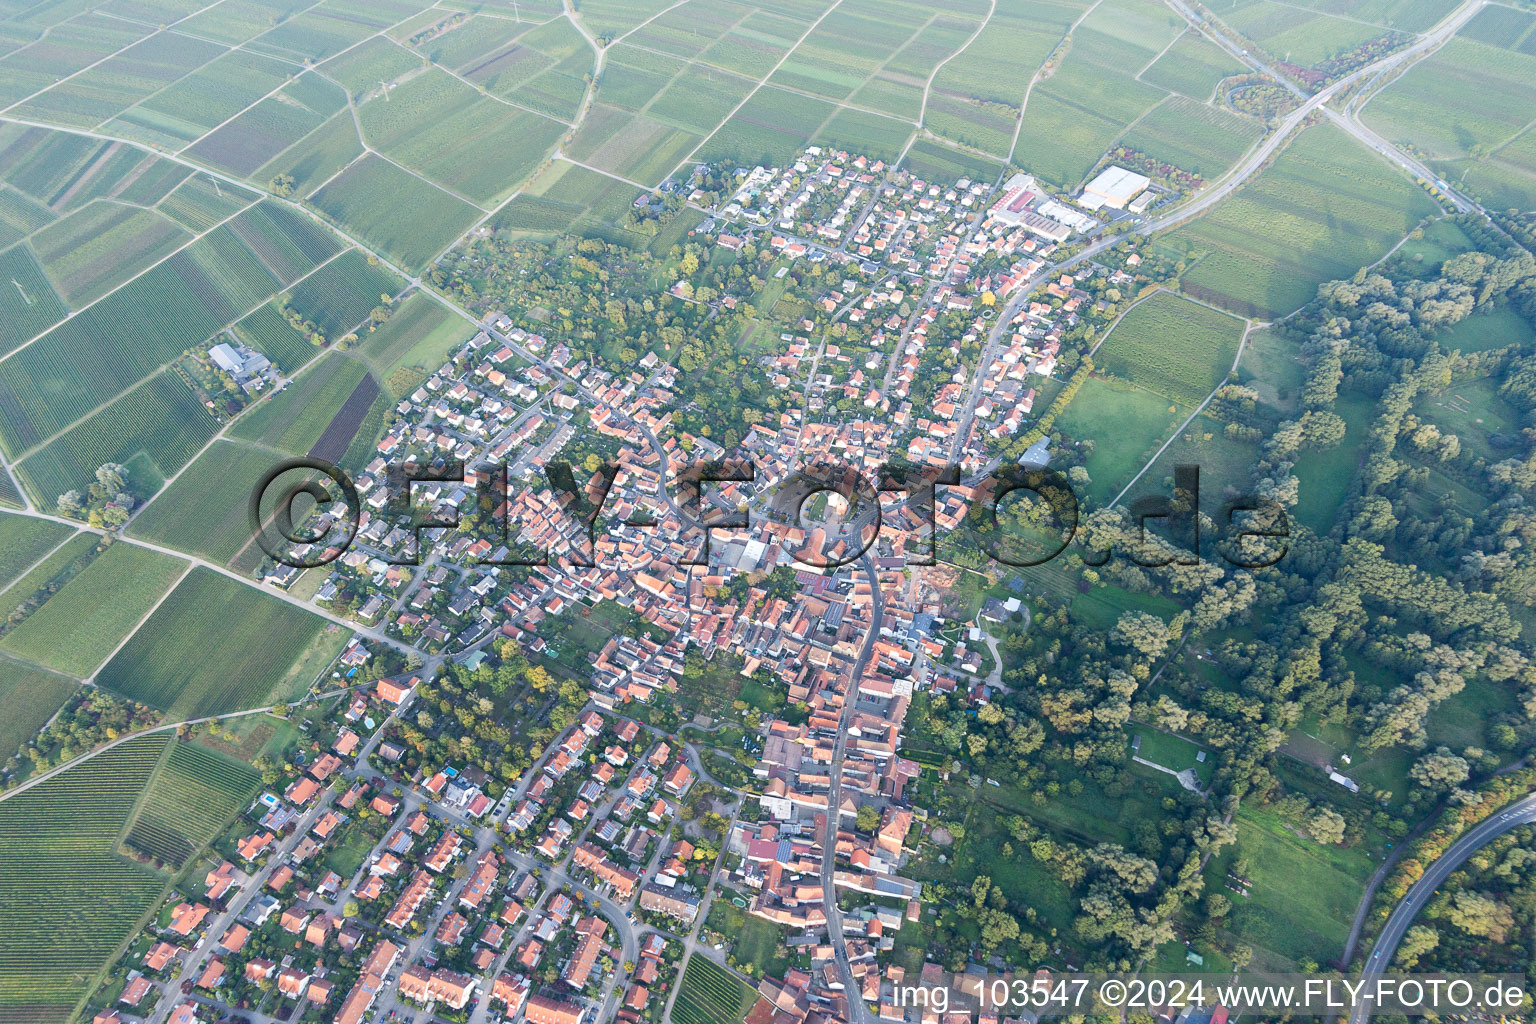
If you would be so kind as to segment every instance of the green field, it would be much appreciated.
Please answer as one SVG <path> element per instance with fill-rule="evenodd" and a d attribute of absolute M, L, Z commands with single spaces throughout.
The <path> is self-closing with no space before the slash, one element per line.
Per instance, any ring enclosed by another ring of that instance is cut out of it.
<path fill-rule="evenodd" d="M 63 80 L 14 109 L 13 113 L 19 117 L 81 128 L 92 128 L 219 56 L 224 47 L 204 40 L 165 33 L 154 33 Z"/>
<path fill-rule="evenodd" d="M 546 144 L 559 134 L 553 126 L 556 122 L 569 123 L 577 117 L 587 92 L 587 80 L 594 72 L 594 54 L 576 28 L 568 20 L 556 18 L 527 33 L 520 41 L 553 64 L 525 78 L 518 76 L 502 76 L 489 88 L 493 94 L 552 120 L 547 124 L 524 117 L 535 136 Z M 504 169 L 513 178 L 527 173 L 528 167 L 510 162 Z M 530 143 L 527 156 L 540 157 L 542 147 Z"/>
<path fill-rule="evenodd" d="M 1178 229 L 1170 238 L 1206 255 L 1182 278 L 1185 292 L 1245 315 L 1273 316 L 1288 313 L 1312 298 L 1319 282 L 1352 275 L 1357 268 L 1377 260 L 1437 206 L 1421 189 L 1332 124 L 1304 129 L 1273 163 L 1243 189 L 1188 226 Z"/>
<path fill-rule="evenodd" d="M 1165 98 L 1167 92 L 1134 76 L 1178 36 L 1185 23 L 1170 10 L 1127 0 L 1104 0 L 1071 33 L 1070 42 L 1054 71 L 1031 88 L 1012 159 L 1026 170 L 1060 186 L 1072 189 L 1082 180 L 1123 132 Z M 1214 129 L 1203 133 L 1219 146 Z"/>
<path fill-rule="evenodd" d="M 848 3 L 831 10 L 791 53 L 769 80 L 773 84 L 799 89 L 835 100 L 845 99 L 912 37 L 922 22 L 906 4 L 888 4 L 884 18 L 877 11 L 858 11 L 855 4 Z"/>
<path fill-rule="evenodd" d="M 915 85 L 919 95 L 929 74 L 935 74 L 923 126 L 954 142 L 969 145 L 1000 158 L 1008 158 L 1020 109 L 1032 78 L 1089 4 L 1071 0 L 1067 2 L 998 4 L 973 41 L 964 45 L 973 28 L 952 34 L 947 43 L 956 52 L 934 73 L 933 66 L 948 53 L 913 64 L 905 60 L 893 62 L 906 65 L 904 76 L 893 68 L 873 82 L 880 90 L 864 97 L 879 107 L 915 116 L 917 112 L 899 110 L 905 99 L 891 97 L 891 84 Z M 987 15 L 986 9 L 970 13 Z"/>
<path fill-rule="evenodd" d="M 279 281 L 286 285 L 292 284 L 343 250 L 347 246 L 336 235 L 300 212 L 272 201 L 264 201 L 246 210 L 229 223 L 232 231 L 248 246 Z"/>
<path fill-rule="evenodd" d="M 11 456 L 45 440 L 177 358 L 277 291 L 281 283 L 228 224 L 210 233 L 61 324 L 25 348 L 0 361 L 0 444 Z"/>
<path fill-rule="evenodd" d="M 637 194 L 634 187 L 563 160 L 553 162 L 530 183 L 527 189 L 498 212 L 492 223 L 496 229 L 531 235 L 552 235 L 574 229 L 588 228 L 600 234 L 620 228 Z M 670 164 L 658 173 L 658 177 L 672 170 Z"/>
<path fill-rule="evenodd" d="M 730 656 L 710 659 L 702 664 L 702 672 L 696 677 L 685 677 L 679 682 L 677 691 L 680 702 L 703 713 L 722 718 L 732 713 L 731 708 L 742 692 L 746 678 L 741 675 L 742 664 L 739 658 Z M 628 632 L 622 629 L 615 632 Z"/>
<path fill-rule="evenodd" d="M 80 687 L 75 680 L 30 666 L 8 662 L 0 668 L 0 700 L 8 712 L 0 723 L 0 756 L 8 758 L 26 746 L 59 709 Z"/>
<path fill-rule="evenodd" d="M 290 306 L 306 320 L 314 323 L 327 339 L 334 339 L 359 327 L 373 308 L 380 305 L 384 296 L 392 296 L 400 290 L 401 282 L 385 268 L 356 249 L 351 249 L 329 262 L 301 281 L 288 293 Z"/>
<path fill-rule="evenodd" d="M 4 182 L 0 175 L 0 245 L 10 246 L 51 223 L 55 217 L 54 213 L 35 199 Z M 3 126 L 0 126 L 0 140 L 3 140 Z M 17 300 L 26 305 L 18 295 Z"/>
<path fill-rule="evenodd" d="M 648 106 L 646 115 L 663 124 L 702 137 L 708 134 L 724 120 L 752 91 L 752 81 L 705 67 L 684 69 Z"/>
<path fill-rule="evenodd" d="M 1513 346 L 1528 346 L 1536 335 L 1532 325 L 1506 303 L 1481 309 L 1451 326 L 1436 333 L 1435 338 L 1444 351 L 1476 352 Z"/>
<path fill-rule="evenodd" d="M 348 230 L 355 233 L 408 269 L 416 269 L 462 234 L 480 214 L 476 207 L 376 156 L 368 154 L 311 196 L 313 205 Z M 377 202 L 380 195 L 395 197 L 390 203 Z"/>
<path fill-rule="evenodd" d="M 1536 166 L 1536 132 L 1527 130 L 1500 149 L 1490 158 L 1482 162 L 1456 161 L 1437 163 L 1447 177 L 1458 181 L 1475 195 L 1482 197 L 1485 204 L 1494 209 L 1527 211 L 1536 210 Z"/>
<path fill-rule="evenodd" d="M 1271 0 L 1224 0 L 1212 9 L 1225 23 L 1278 58 L 1305 67 L 1313 67 L 1387 34 L 1391 30 L 1421 32 L 1449 12 L 1453 5 L 1442 0 L 1368 0 L 1362 3 L 1342 3 L 1319 0 L 1297 5 Z"/>
<path fill-rule="evenodd" d="M 405 79 L 380 96 L 374 96 L 357 106 L 356 114 L 365 139 L 374 150 L 470 202 L 489 208 L 512 192 L 537 167 L 566 127 L 563 121 L 512 106 L 480 93 L 475 86 L 434 67 Z M 590 54 L 584 69 L 575 75 L 578 87 L 581 75 L 591 70 Z M 556 89 L 569 102 L 572 94 Z M 497 153 L 496 159 L 485 159 L 485 153 Z M 576 90 L 574 99 L 579 101 L 582 91 Z"/>
<path fill-rule="evenodd" d="M 637 28 L 630 39 L 634 44 L 690 58 L 700 53 L 725 34 L 748 14 L 747 10 L 732 3 L 711 3 L 694 0 L 676 8 L 663 11 L 653 20 Z"/>
<path fill-rule="evenodd" d="M 306 455 L 316 444 L 333 418 L 368 372 L 364 364 L 334 351 L 306 369 L 285 391 L 263 400 L 229 431 L 230 438 L 250 441 L 296 455 Z"/>
<path fill-rule="evenodd" d="M 565 150 L 571 157 L 619 176 L 644 184 L 658 184 L 702 139 L 701 135 L 652 118 L 615 107 L 599 104 L 593 108 L 571 145 Z M 527 195 L 527 190 L 512 202 L 517 203 Z M 555 161 L 552 166 L 559 166 L 562 161 Z M 610 183 L 622 187 L 622 182 Z"/>
<path fill-rule="evenodd" d="M 5 600 L 12 605 L 18 605 L 41 590 L 47 587 L 77 560 L 83 561 L 92 555 L 102 538 L 92 532 L 81 530 L 60 544 L 11 585 L 5 593 Z"/>
<path fill-rule="evenodd" d="M 1188 410 L 1173 406 L 1167 398 L 1126 382 L 1095 377 L 1087 381 L 1058 420 L 1057 425 L 1076 440 L 1092 440 L 1096 448 L 1085 464 L 1092 481 L 1078 496 L 1096 506 L 1104 504 L 1116 495 L 1173 431 L 1188 415 Z"/>
<path fill-rule="evenodd" d="M 659 13 L 669 5 L 665 0 L 581 0 L 575 7 L 582 19 L 594 33 L 617 36 L 634 29 L 642 22 Z"/>
<path fill-rule="evenodd" d="M 641 50 L 621 42 L 610 47 L 598 96 L 601 103 L 632 112 L 641 110 L 666 87 L 673 77 L 686 65 L 683 60 L 648 50 Z"/>
<path fill-rule="evenodd" d="M 1305 367 L 1298 347 L 1295 343 L 1268 329 L 1254 329 L 1249 332 L 1236 379 L 1240 383 L 1255 389 L 1264 403 L 1283 413 L 1292 412 L 1296 407 L 1305 378 Z"/>
<path fill-rule="evenodd" d="M 139 148 L 43 128 L 8 123 L 0 127 L 0 145 L 5 151 L 4 169 L 0 176 L 16 190 L 6 196 L 4 223 L 23 234 L 45 226 L 55 215 L 64 216 L 101 199 L 152 207 L 192 172 L 190 168 L 156 157 Z M 6 69 L 15 73 L 16 61 L 6 61 Z M 34 203 L 24 203 L 22 193 Z"/>
<path fill-rule="evenodd" d="M 1416 239 L 1410 236 L 1392 257 L 1395 263 L 1406 268 L 1411 275 L 1423 280 L 1436 275 L 1444 261 L 1462 253 L 1472 250 L 1475 246 L 1458 224 L 1448 218 L 1437 218 L 1429 222 L 1422 230 L 1421 237 Z"/>
<path fill-rule="evenodd" d="M 321 618 L 201 566 L 186 577 L 98 675 L 99 685 L 165 711 L 172 718 L 189 719 L 260 706 L 288 697 L 309 684 L 340 649 L 347 636 Z"/>
<path fill-rule="evenodd" d="M 207 844 L 254 795 L 261 778 L 251 767 L 192 744 L 176 743 L 151 785 L 125 837 L 126 844 L 159 864 L 179 869 L 198 849 Z"/>
<path fill-rule="evenodd" d="M 195 232 L 205 232 L 257 202 L 258 194 L 238 186 L 217 180 L 208 175 L 193 175 L 184 181 L 156 206 L 157 210 Z"/>
<path fill-rule="evenodd" d="M 750 914 L 734 904 L 722 893 L 712 902 L 706 925 L 728 937 L 730 952 L 741 969 L 753 977 L 779 977 L 791 962 L 785 951 L 786 929 L 763 918 Z"/>
<path fill-rule="evenodd" d="M 232 45 L 242 43 L 266 32 L 304 6 L 299 0 L 265 0 L 235 0 L 235 2 L 222 5 L 216 11 L 205 9 L 193 14 L 180 24 L 182 28 Z"/>
<path fill-rule="evenodd" d="M 1187 31 L 1164 53 L 1141 73 L 1142 80 L 1204 102 L 1212 97 L 1218 84 L 1223 78 L 1241 73 L 1244 68 L 1240 61 L 1215 44 Z"/>
<path fill-rule="evenodd" d="M 258 54 L 237 50 L 222 55 L 114 119 L 106 128 L 109 133 L 136 138 L 175 149 L 188 145 L 258 101 L 283 84 L 290 72 L 288 65 Z"/>
<path fill-rule="evenodd" d="M 1300 485 L 1297 503 L 1293 511 L 1296 518 L 1316 532 L 1326 533 L 1345 498 L 1350 492 L 1357 474 L 1360 448 L 1373 415 L 1374 403 L 1368 399 L 1347 392 L 1337 399 L 1334 410 L 1346 423 L 1346 436 L 1336 447 L 1320 451 L 1304 451 L 1298 456 L 1295 473 Z"/>
<path fill-rule="evenodd" d="M 1536 57 L 1466 38 L 1457 38 L 1419 63 L 1374 96 L 1363 110 L 1364 121 L 1391 141 L 1407 141 L 1438 158 L 1466 157 L 1475 145 L 1491 149 L 1520 132 L 1530 122 L 1529 112 L 1536 99 Z"/>
<path fill-rule="evenodd" d="M 1324 962 L 1341 952 L 1367 877 L 1374 868 L 1369 852 L 1359 848 L 1326 847 L 1299 835 L 1261 808 L 1243 807 L 1238 811 L 1238 852 L 1249 860 L 1251 884 L 1248 896 L 1218 888 L 1232 899 L 1233 909 L 1227 926 L 1240 940 L 1294 962 L 1306 956 Z M 1213 864 L 1225 864 L 1228 858 L 1218 858 Z"/>
<path fill-rule="evenodd" d="M 1230 374 L 1244 330 L 1243 321 L 1167 291 L 1160 291 L 1133 306 L 1114 327 L 1094 356 L 1097 367 L 1189 407 L 1198 406 Z"/>
<path fill-rule="evenodd" d="M 934 141 L 919 137 L 910 147 L 902 166 L 917 176 L 933 180 L 946 180 L 966 177 L 991 182 L 999 179 L 1004 168 L 1001 163 L 973 154 L 966 153 Z"/>
<path fill-rule="evenodd" d="M 1486 378 L 1457 381 L 1445 390 L 1423 394 L 1415 404 L 1414 410 L 1422 421 L 1435 424 L 1443 433 L 1456 435 L 1464 450 L 1491 463 L 1509 457 L 1505 449 L 1520 430 L 1521 416 L 1499 393 L 1494 382 Z"/>
<path fill-rule="evenodd" d="M 73 489 L 87 490 L 99 465 L 110 462 L 125 465 L 129 471 L 127 483 L 136 495 L 147 498 L 160 488 L 164 479 L 176 473 L 202 448 L 218 429 L 218 424 L 180 374 L 167 370 L 44 446 L 18 464 L 18 472 L 41 506 L 50 507 L 60 494 Z"/>
<path fill-rule="evenodd" d="M 1263 128 L 1258 122 L 1176 95 L 1166 100 L 1148 113 L 1119 141 L 1122 145 L 1210 180 L 1224 172 L 1263 136 Z"/>
<path fill-rule="evenodd" d="M 396 370 L 407 367 L 428 371 L 435 370 L 455 348 L 473 334 L 474 325 L 425 293 L 418 292 L 406 299 L 395 311 L 389 321 L 364 335 L 355 352 L 371 366 L 377 376 L 386 381 Z"/>
<path fill-rule="evenodd" d="M 371 91 L 384 88 L 408 72 L 420 69 L 423 63 L 418 55 L 382 36 L 375 36 L 325 62 L 318 70 L 322 74 L 344 86 L 355 99 Z"/>
<path fill-rule="evenodd" d="M 913 133 L 913 128 L 907 122 L 862 111 L 841 109 L 827 122 L 812 140 L 816 144 L 842 149 L 890 162 L 895 160 L 902 152 L 908 139 Z"/>
<path fill-rule="evenodd" d="M 560 59 L 528 44 L 535 30 L 516 24 L 499 28 L 490 27 L 491 18 L 477 18 L 419 47 L 429 53 L 438 53 L 452 65 L 460 65 L 458 73 L 471 83 L 496 93 L 513 92 L 523 83 L 557 65 Z M 505 32 L 520 32 L 515 45 L 506 46 Z"/>
<path fill-rule="evenodd" d="M 1488 726 L 1500 716 L 1511 713 L 1515 710 L 1516 696 L 1508 687 L 1491 684 L 1482 684 L 1465 689 L 1434 707 L 1426 724 L 1426 735 L 1431 745 L 1445 744 L 1457 749 L 1473 746 L 1481 746 L 1487 743 Z"/>
<path fill-rule="evenodd" d="M 232 329 L 239 340 L 263 353 L 284 375 L 291 376 L 307 363 L 321 355 L 323 350 L 310 341 L 308 336 L 294 328 L 284 316 L 278 302 L 274 301 L 260 307 L 236 323 Z"/>
<path fill-rule="evenodd" d="M 279 174 L 293 177 L 295 195 L 307 198 L 365 154 L 351 112 L 345 110 L 333 115 L 295 141 L 274 157 L 269 151 L 255 150 L 249 154 L 249 161 L 266 160 L 247 176 L 253 180 L 265 181 Z"/>
<path fill-rule="evenodd" d="M 517 21 L 489 15 L 473 15 L 444 31 L 414 45 L 413 49 L 437 64 L 461 72 L 468 70 L 483 58 L 504 51 L 515 40 L 535 26 L 533 21 Z M 411 31 L 404 27 L 385 33 L 398 41 L 409 38 Z M 435 12 L 428 12 L 427 16 L 436 18 Z"/>
<path fill-rule="evenodd" d="M 273 158 L 274 153 L 281 154 L 310 137 L 344 106 L 345 94 L 340 88 L 312 73 L 307 73 L 272 96 L 264 99 L 201 139 L 187 151 L 189 155 L 237 176 L 256 178 L 258 169 Z M 351 117 L 347 114 L 345 125 L 351 128 Z"/>
<path fill-rule="evenodd" d="M 700 954 L 689 957 L 671 1017 L 680 1024 L 729 1024 L 742 1021 L 756 999 L 755 992 L 722 967 Z"/>
<path fill-rule="evenodd" d="M 8 286 L 0 292 L 0 353 L 8 352 L 50 327 L 65 316 L 66 307 L 49 282 L 33 253 L 24 243 L 0 254 L 0 282 Z"/>
<path fill-rule="evenodd" d="M 322 8 L 310 9 L 279 23 L 275 28 L 252 41 L 251 46 L 292 61 L 317 62 L 330 55 L 344 50 L 372 34 L 419 10 L 414 3 L 379 3 L 366 6 L 348 3 L 331 3 Z"/>
<path fill-rule="evenodd" d="M 1175 771 L 1194 770 L 1201 779 L 1208 781 L 1215 766 L 1208 753 L 1204 762 L 1197 760 L 1201 748 L 1190 740 L 1158 730 L 1149 726 L 1133 724 L 1127 728 L 1131 736 L 1140 738 L 1139 748 L 1135 752 L 1136 756 Z"/>
<path fill-rule="evenodd" d="M 833 115 L 837 108 L 827 101 L 786 91 L 772 86 L 764 86 L 751 96 L 734 115 L 706 140 L 699 152 L 699 158 L 708 161 L 734 161 L 749 166 L 755 164 L 783 166 L 802 150 L 821 125 Z"/>
<path fill-rule="evenodd" d="M 254 532 L 248 514 L 248 499 L 265 474 L 281 461 L 272 451 L 220 439 L 179 477 L 177 481 L 137 516 L 129 530 L 132 536 L 203 557 L 211 562 L 227 565 L 253 541 Z"/>
<path fill-rule="evenodd" d="M 1258 457 L 1258 446 L 1228 438 L 1224 431 L 1225 424 L 1203 413 L 1185 427 L 1127 495 L 1127 501 L 1145 494 L 1172 494 L 1172 479 L 1177 465 L 1195 465 L 1199 467 L 1201 488 L 1208 493 L 1223 493 L 1229 487 L 1242 491 L 1250 485 L 1253 469 Z"/>
<path fill-rule="evenodd" d="M 0 588 L 8 587 L 33 564 L 72 535 L 74 531 L 71 527 L 58 523 L 19 515 L 0 513 Z"/>
<path fill-rule="evenodd" d="M 1112 628 L 1126 611 L 1140 611 L 1155 615 L 1166 620 L 1170 619 L 1180 611 L 1180 606 L 1172 599 L 1156 594 L 1138 593 L 1101 582 L 1087 593 L 1077 595 L 1072 602 L 1072 610 L 1075 617 L 1092 628 L 1106 631 Z"/>
<path fill-rule="evenodd" d="M 25 501 L 19 488 L 9 472 L 0 473 L 0 505 L 18 509 L 25 508 Z"/>
<path fill-rule="evenodd" d="M 131 740 L 0 804 L 0 924 L 0 1016 L 13 1020 L 62 1022 L 91 986 L 92 980 L 158 901 L 166 883 L 160 875 L 119 855 L 116 848 L 129 814 L 170 740 L 165 734 Z"/>
<path fill-rule="evenodd" d="M 63 673 L 84 677 L 93 672 L 178 578 L 187 564 L 173 557 L 122 543 L 111 546 L 0 640 L 0 649 Z"/>
<path fill-rule="evenodd" d="M 153 210 L 104 202 L 88 205 L 43 229 L 29 242 L 59 293 L 74 307 L 85 305 L 114 288 L 146 266 L 166 256 L 193 238 L 182 226 Z"/>
<path fill-rule="evenodd" d="M 1518 50 L 1530 37 L 1536 21 L 1529 12 L 1503 5 L 1493 4 L 1483 8 L 1458 31 L 1460 36 L 1512 50 Z"/>
<path fill-rule="evenodd" d="M 1409 144 L 1430 157 L 1430 166 L 1450 181 L 1467 183 L 1491 208 L 1531 209 L 1536 203 L 1536 138 L 1529 129 L 1536 91 L 1536 44 L 1520 42 L 1530 37 L 1536 16 L 1491 5 L 1470 21 L 1454 40 L 1419 62 L 1372 97 L 1360 114 L 1367 124 L 1392 142 Z"/>

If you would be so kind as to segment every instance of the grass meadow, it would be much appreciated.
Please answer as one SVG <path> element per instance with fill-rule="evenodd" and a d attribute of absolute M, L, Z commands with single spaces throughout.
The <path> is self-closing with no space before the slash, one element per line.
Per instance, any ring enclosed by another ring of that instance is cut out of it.
<path fill-rule="evenodd" d="M 1294 472 L 1300 484 L 1298 500 L 1292 514 L 1316 533 L 1326 533 L 1346 496 L 1350 493 L 1358 469 L 1359 453 L 1374 412 L 1374 402 L 1353 393 L 1341 393 L 1333 410 L 1346 422 L 1345 438 L 1335 447 L 1321 451 L 1311 450 L 1301 452 Z"/>
<path fill-rule="evenodd" d="M 1128 382 L 1092 376 L 1084 385 L 1058 420 L 1057 425 L 1074 439 L 1093 442 L 1095 448 L 1085 463 L 1092 482 L 1079 493 L 1086 504 L 1096 507 L 1104 505 L 1117 494 L 1188 415 L 1188 410 L 1160 395 Z"/>
<path fill-rule="evenodd" d="M 1249 861 L 1248 896 L 1224 887 L 1225 870 L 1232 858 L 1226 853 L 1212 861 L 1210 891 L 1221 891 L 1233 901 L 1227 927 L 1238 939 L 1256 949 L 1255 965 L 1270 968 L 1294 963 L 1309 956 L 1325 962 L 1327 950 L 1340 954 L 1366 881 L 1375 866 L 1365 849 L 1323 846 L 1294 832 L 1271 813 L 1244 805 L 1236 816 L 1239 838 L 1235 850 Z"/>

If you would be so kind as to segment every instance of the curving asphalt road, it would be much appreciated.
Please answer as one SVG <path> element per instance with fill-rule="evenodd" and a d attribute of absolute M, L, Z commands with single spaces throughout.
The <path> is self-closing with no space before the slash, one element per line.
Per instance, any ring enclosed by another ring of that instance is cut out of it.
<path fill-rule="evenodd" d="M 1361 972 L 1362 980 L 1377 977 L 1386 972 L 1406 931 L 1446 878 L 1471 856 L 1493 840 L 1519 826 L 1536 823 L 1536 795 L 1531 795 L 1513 803 L 1497 814 L 1476 826 L 1436 859 L 1393 910 Z M 1355 1006 L 1349 1019 L 1350 1024 L 1365 1024 L 1374 1009 L 1369 1003 Z"/>
<path fill-rule="evenodd" d="M 1360 121 L 1359 112 L 1369 101 L 1378 82 L 1441 45 L 1485 5 L 1486 0 L 1468 0 L 1412 44 L 1356 71 L 1318 93 L 1312 102 L 1304 103 L 1302 110 L 1310 110 L 1334 95 L 1365 80 L 1365 88 L 1351 98 L 1342 114 L 1326 107 L 1320 108 L 1334 123 L 1380 155 L 1417 177 L 1438 182 L 1439 176 L 1419 161 L 1401 152 Z M 1293 81 L 1250 53 L 1217 26 L 1202 23 L 1201 16 L 1182 0 L 1165 0 L 1171 7 L 1218 45 L 1247 66 L 1274 79 L 1299 98 L 1306 99 L 1306 92 Z M 1446 193 L 1460 213 L 1485 212 L 1480 206 L 1450 188 Z M 1276 135 L 1288 134 L 1292 126 L 1288 120 Z"/>

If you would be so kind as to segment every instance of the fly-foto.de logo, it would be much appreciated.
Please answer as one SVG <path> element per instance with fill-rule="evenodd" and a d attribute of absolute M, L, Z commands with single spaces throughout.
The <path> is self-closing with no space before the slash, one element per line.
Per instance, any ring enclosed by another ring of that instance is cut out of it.
<path fill-rule="evenodd" d="M 684 467 L 654 493 L 659 514 L 647 516 L 630 500 L 612 500 L 626 470 L 619 463 L 597 462 L 583 482 L 570 462 L 551 461 L 542 478 L 513 486 L 506 463 L 467 467 L 463 462 L 397 463 L 357 479 L 326 459 L 294 458 L 273 465 L 249 495 L 249 516 L 257 544 L 274 562 L 310 569 L 338 560 L 353 546 L 364 523 L 382 522 L 397 544 L 372 546 L 370 554 L 391 565 L 419 565 L 423 552 L 448 534 L 465 539 L 469 562 L 482 565 L 596 565 L 600 536 L 617 527 L 627 531 L 674 530 L 691 542 L 678 565 L 707 566 L 716 535 L 778 523 L 785 549 L 797 563 L 826 570 L 862 559 L 884 531 L 905 535 L 900 548 L 905 565 L 932 565 L 964 549 L 1011 567 L 1039 566 L 1072 547 L 1086 565 L 1101 566 L 1118 552 L 1141 567 L 1197 563 L 1208 546 L 1230 565 L 1255 570 L 1276 564 L 1288 550 L 1289 522 L 1281 504 L 1264 496 L 1226 499 L 1214 513 L 1201 509 L 1199 467 L 1176 465 L 1171 495 L 1146 495 L 1129 503 L 1113 542 L 1078 537 L 1082 507 L 1067 476 L 1054 470 L 1004 466 L 965 482 L 957 467 L 884 466 L 873 477 L 831 459 L 800 467 L 781 478 L 762 481 L 749 460 L 697 461 Z M 512 498 L 526 485 L 548 500 L 519 505 Z M 565 521 L 558 546 L 546 540 L 551 515 Z M 950 488 L 964 495 L 959 516 L 943 501 Z M 751 500 L 729 495 L 732 487 L 761 484 Z M 621 520 L 614 511 L 622 506 L 631 511 Z M 823 517 L 807 524 L 807 510 Z"/>

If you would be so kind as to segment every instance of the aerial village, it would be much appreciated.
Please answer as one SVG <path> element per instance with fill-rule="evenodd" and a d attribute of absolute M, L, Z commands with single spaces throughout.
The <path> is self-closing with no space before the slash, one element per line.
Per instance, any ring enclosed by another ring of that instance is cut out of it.
<path fill-rule="evenodd" d="M 861 554 L 867 521 L 851 516 L 804 523 L 775 509 L 771 496 L 809 454 L 829 455 L 871 476 L 895 455 L 976 477 L 1029 425 L 1036 397 L 1056 371 L 1063 331 L 1092 311 L 1084 277 L 1136 280 L 1136 257 L 1045 281 L 1040 272 L 1061 245 L 1156 192 L 1130 172 L 1101 175 L 1076 203 L 1051 196 L 1022 174 L 1001 184 L 894 179 L 878 161 L 811 149 L 792 167 L 743 170 L 736 193 L 699 230 L 714 246 L 739 247 L 752 237 L 788 260 L 824 261 L 834 268 L 816 302 L 831 320 L 788 326 L 766 367 L 774 386 L 805 393 L 804 407 L 753 427 L 734 454 L 751 458 L 755 479 L 714 483 L 685 503 L 673 480 L 689 461 L 727 456 L 722 446 L 674 426 L 675 368 L 651 353 L 623 377 L 574 361 L 569 350 L 500 312 L 399 407 L 359 480 L 358 534 L 313 598 L 359 623 L 337 672 L 351 674 L 408 650 L 424 668 L 390 672 L 308 717 L 299 761 L 242 816 L 199 885 L 174 896 L 154 928 L 120 961 L 121 993 L 95 1024 L 211 1024 L 222 1020 L 529 1022 L 535 1024 L 662 1020 L 677 999 L 682 963 L 695 956 L 728 966 L 729 938 L 704 927 L 716 898 L 783 929 L 793 966 L 779 977 L 745 978 L 758 992 L 750 1024 L 827 1024 L 940 1017 L 893 1001 L 906 976 L 889 958 L 898 931 L 924 913 L 922 885 L 902 872 L 926 816 L 909 792 L 920 766 L 898 755 L 912 694 L 927 689 L 982 707 L 1000 684 L 983 669 L 984 627 L 1018 610 L 1018 600 L 991 600 L 973 623 L 947 622 L 942 591 L 913 559 L 923 524 L 893 495 L 874 544 Z M 427 760 L 402 737 L 402 722 L 436 734 L 456 727 L 421 696 L 445 660 L 473 669 L 511 643 L 531 661 L 569 655 L 568 622 L 598 604 L 636 624 L 579 653 L 580 713 L 515 779 L 496 779 L 471 764 Z M 754 765 L 746 779 L 712 777 L 695 743 L 650 723 L 647 710 L 699 664 L 720 666 L 783 693 L 781 712 L 752 717 Z M 414 530 L 400 518 L 390 464 L 462 461 L 463 479 L 406 486 L 417 508 L 468 519 L 491 464 L 507 464 L 510 485 L 496 518 L 509 524 L 501 541 L 447 525 Z M 544 470 L 587 438 L 619 467 L 595 539 Z M 937 493 L 934 518 L 939 532 L 958 526 L 977 494 L 964 481 Z M 286 589 L 301 570 L 266 562 L 266 582 Z M 832 342 L 826 323 L 847 323 L 861 357 Z M 550 553 L 544 564 L 508 564 L 514 550 Z M 745 509 L 745 529 L 711 525 Z M 930 963 L 924 983 L 949 976 Z"/>

